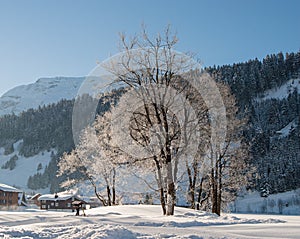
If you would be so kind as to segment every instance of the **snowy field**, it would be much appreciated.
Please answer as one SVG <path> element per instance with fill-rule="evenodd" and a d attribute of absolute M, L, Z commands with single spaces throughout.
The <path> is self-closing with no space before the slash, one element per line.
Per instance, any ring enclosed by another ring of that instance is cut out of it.
<path fill-rule="evenodd" d="M 267 197 L 261 197 L 259 192 L 254 191 L 242 196 L 238 198 L 235 202 L 231 203 L 229 207 L 231 212 L 246 213 L 270 214 L 296 215 L 300 215 L 300 187 L 298 189 L 282 193 L 272 194 Z"/>
<path fill-rule="evenodd" d="M 68 212 L 55 212 L 34 210 L 19 212 L 14 212 L 0 211 L 0 238 L 69 238 L 67 239 L 82 238 L 129 239 L 138 238 L 143 239 L 162 238 L 169 238 L 173 239 L 186 238 L 192 239 L 209 238 L 258 238 L 299 238 L 300 232 L 300 216 L 259 215 L 249 214 L 225 214 L 220 217 L 215 215 L 183 208 L 176 208 L 175 216 L 166 217 L 161 215 L 161 210 L 160 206 L 153 206 L 136 205 L 132 206 L 125 206 L 105 207 L 88 210 L 86 212 L 87 216 L 74 217 L 74 213 Z"/>

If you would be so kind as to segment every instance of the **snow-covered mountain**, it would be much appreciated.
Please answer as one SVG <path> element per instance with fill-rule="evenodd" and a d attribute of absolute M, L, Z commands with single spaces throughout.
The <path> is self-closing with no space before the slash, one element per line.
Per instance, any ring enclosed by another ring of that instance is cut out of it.
<path fill-rule="evenodd" d="M 34 83 L 16 87 L 4 94 L 0 99 L 0 117 L 6 114 L 16 113 L 16 115 L 31 108 L 36 109 L 41 106 L 59 102 L 62 99 L 73 99 L 77 94 L 85 78 L 86 77 L 56 77 L 54 78 L 40 78 Z M 41 152 L 38 154 L 27 158 L 19 154 L 19 147 L 23 140 L 16 142 L 13 146 L 14 150 L 15 151 L 8 155 L 4 153 L 4 148 L 0 148 L 0 182 L 15 186 L 23 190 L 28 191 L 27 183 L 29 177 L 37 173 L 43 173 L 45 168 L 49 164 L 51 157 L 51 150 L 45 152 Z M 3 167 L 14 155 L 17 159 L 15 163 L 16 166 L 11 169 Z M 41 164 L 42 168 L 43 169 L 37 170 L 39 164 Z M 49 188 L 38 191 L 48 192 Z"/>
<path fill-rule="evenodd" d="M 79 89 L 85 78 L 86 77 L 57 77 L 53 78 L 40 78 L 34 83 L 26 85 L 18 86 L 10 90 L 3 95 L 0 99 L 0 116 L 13 113 L 18 114 L 23 111 L 27 110 L 31 108 L 37 108 L 40 106 L 46 105 L 60 101 L 62 99 L 71 99 L 75 97 Z"/>

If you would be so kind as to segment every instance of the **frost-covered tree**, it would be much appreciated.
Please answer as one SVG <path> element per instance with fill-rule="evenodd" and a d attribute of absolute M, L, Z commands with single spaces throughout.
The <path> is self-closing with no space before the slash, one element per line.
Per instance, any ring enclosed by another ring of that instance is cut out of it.
<path fill-rule="evenodd" d="M 88 181 L 93 188 L 95 194 L 102 204 L 110 206 L 116 204 L 116 193 L 115 189 L 116 177 L 116 171 L 115 156 L 114 158 L 110 150 L 106 150 L 107 143 L 105 143 L 107 133 L 104 120 L 99 118 L 98 123 L 102 127 L 102 131 L 97 131 L 101 133 L 96 135 L 94 128 L 88 127 L 82 132 L 79 143 L 71 153 L 65 153 L 62 157 L 58 165 L 59 167 L 58 175 L 71 175 L 75 173 L 78 175 L 71 180 L 68 180 L 63 183 L 63 186 L 69 186 Z M 109 151 L 109 154 L 105 153 Z"/>
<path fill-rule="evenodd" d="M 173 215 L 176 202 L 176 193 L 179 180 L 191 161 L 201 152 L 205 154 L 209 148 L 208 141 L 215 147 L 220 147 L 226 131 L 226 117 L 221 95 L 218 91 L 218 87 L 212 79 L 198 68 L 198 63 L 189 56 L 177 53 L 174 49 L 177 42 L 177 35 L 171 35 L 169 28 L 162 35 L 158 35 L 153 41 L 144 30 L 142 36 L 128 41 L 126 37 L 121 35 L 122 54 L 104 63 L 103 67 L 115 77 L 115 82 L 125 87 L 127 91 L 112 112 L 112 142 L 123 153 L 130 155 L 128 164 L 140 162 L 146 165 L 145 170 L 154 169 L 157 183 L 160 193 L 160 201 L 164 215 Z"/>
<path fill-rule="evenodd" d="M 213 213 L 220 215 L 222 207 L 222 203 L 232 201 L 240 188 L 249 184 L 250 175 L 252 168 L 248 153 L 248 149 L 245 144 L 242 136 L 246 121 L 237 117 L 238 108 L 236 107 L 235 98 L 231 93 L 229 87 L 224 84 L 218 83 L 219 92 L 221 93 L 226 111 L 226 135 L 225 140 L 217 139 L 217 145 L 210 140 L 208 132 L 202 135 L 199 139 L 204 147 L 200 147 L 197 156 L 190 161 L 186 160 L 186 164 L 189 184 L 188 189 L 188 198 L 192 208 L 212 210 Z M 206 129 L 209 129 L 211 117 L 208 117 L 206 124 Z"/>
<path fill-rule="evenodd" d="M 241 186 L 246 186 L 250 177 L 249 173 L 250 171 L 250 162 L 246 145 L 244 145 L 242 134 L 245 126 L 245 120 L 237 118 L 238 109 L 236 106 L 235 99 L 230 92 L 229 88 L 224 85 L 219 85 L 219 89 L 223 98 L 224 104 L 226 107 L 226 116 L 227 120 L 226 137 L 222 145 L 217 145 L 217 147 L 213 147 L 213 145 L 209 145 L 209 154 L 207 155 L 210 162 L 210 171 L 209 175 L 210 181 L 210 200 L 212 212 L 220 215 L 223 201 L 227 201 L 231 199 L 225 197 L 234 195 Z"/>
<path fill-rule="evenodd" d="M 181 149 L 180 140 L 180 136 L 181 128 L 176 110 L 179 110 L 173 105 L 180 101 L 183 105 L 188 103 L 188 98 L 177 99 L 175 98 L 181 94 L 171 89 L 176 89 L 180 92 L 184 87 L 180 73 L 186 71 L 191 70 L 193 67 L 190 60 L 184 57 L 178 58 L 174 52 L 174 47 L 177 42 L 176 34 L 172 36 L 168 27 L 163 36 L 159 35 L 152 41 L 144 29 L 142 37 L 138 37 L 128 41 L 124 35 L 121 35 L 121 45 L 124 52 L 122 59 L 118 58 L 119 62 L 112 61 L 104 67 L 114 74 L 117 82 L 126 86 L 128 90 L 125 97 L 121 98 L 121 102 L 113 112 L 114 130 L 116 131 L 114 139 L 120 140 L 116 143 L 128 153 L 129 150 L 133 161 L 137 160 L 147 162 L 151 161 L 156 173 L 156 178 L 160 194 L 160 200 L 164 215 L 173 215 L 176 201 L 176 186 L 179 161 L 178 155 L 186 149 L 187 142 L 183 142 L 184 146 Z M 185 122 L 197 120 L 193 115 L 186 115 Z M 137 107 L 126 109 L 130 103 L 134 106 L 133 98 Z M 129 137 L 121 138 L 125 127 L 126 133 Z M 126 111 L 128 116 L 129 114 L 127 125 L 123 126 L 126 119 Z M 184 108 L 181 104 L 180 109 Z"/>

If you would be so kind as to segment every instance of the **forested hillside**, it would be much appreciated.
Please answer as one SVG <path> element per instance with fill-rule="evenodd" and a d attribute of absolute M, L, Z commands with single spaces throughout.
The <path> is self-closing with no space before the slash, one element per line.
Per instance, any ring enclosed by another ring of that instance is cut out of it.
<path fill-rule="evenodd" d="M 258 97 L 262 97 L 267 90 L 277 88 L 284 84 L 290 79 L 295 79 L 299 78 L 300 70 L 300 52 L 295 53 L 286 53 L 285 57 L 282 53 L 268 55 L 261 61 L 257 59 L 231 65 L 209 67 L 205 69 L 217 80 L 227 82 L 231 87 L 232 91 L 236 97 L 241 110 L 245 110 L 251 106 L 253 100 Z"/>
<path fill-rule="evenodd" d="M 261 61 L 257 59 L 242 63 L 215 67 L 210 67 L 206 69 L 217 81 L 224 81 L 229 84 L 237 100 L 239 108 L 239 115 L 248 117 L 248 126 L 244 133 L 246 141 L 251 147 L 251 154 L 252 160 L 257 169 L 255 187 L 262 192 L 262 197 L 271 193 L 282 192 L 300 187 L 300 106 L 300 52 L 285 55 L 281 53 L 268 56 Z M 29 110 L 18 115 L 6 115 L 0 118 L 0 147 L 5 147 L 5 154 L 10 154 L 14 151 L 13 144 L 23 139 L 19 152 L 22 156 L 29 157 L 45 150 L 56 149 L 58 155 L 53 155 L 50 163 L 43 173 L 39 173 L 30 177 L 28 181 L 28 187 L 34 190 L 45 187 L 51 186 L 51 192 L 58 191 L 60 179 L 55 178 L 57 167 L 57 162 L 64 151 L 69 152 L 74 146 L 72 134 L 72 112 L 74 100 L 62 100 L 57 103 Z M 268 91 L 274 92 L 289 83 L 288 92 L 280 92 L 280 97 L 265 97 Z M 98 113 L 105 111 L 109 108 L 109 100 L 102 98 L 99 102 Z M 106 97 L 117 99 L 119 94 L 115 92 Z"/>
<path fill-rule="evenodd" d="M 284 58 L 283 53 L 268 55 L 262 62 L 257 59 L 242 63 L 217 67 L 211 67 L 206 69 L 219 81 L 224 81 L 228 83 L 236 97 L 239 105 L 240 115 L 247 116 L 249 120 L 248 127 L 245 132 L 246 139 L 251 147 L 251 154 L 253 161 L 257 168 L 256 183 L 256 188 L 261 191 L 262 196 L 266 196 L 270 193 L 282 192 L 300 187 L 300 118 L 300 52 L 287 54 Z M 264 96 L 269 93 L 268 97 Z"/>
<path fill-rule="evenodd" d="M 46 188 L 50 186 L 51 191 L 54 192 L 58 190 L 61 179 L 56 178 L 57 167 L 57 163 L 63 152 L 69 152 L 74 148 L 74 144 L 72 130 L 72 116 L 74 100 L 61 100 L 56 104 L 52 104 L 23 112 L 19 115 L 6 115 L 0 118 L 0 146 L 5 149 L 4 154 L 7 155 L 14 153 L 15 150 L 13 145 L 18 141 L 22 141 L 18 149 L 20 156 L 30 157 L 44 151 L 49 151 L 53 149 L 58 153 L 55 154 L 51 153 L 51 160 L 49 164 L 45 169 L 43 173 L 39 172 L 36 174 L 29 177 L 27 185 L 29 189 L 36 190 L 42 188 Z M 112 92 L 111 94 L 103 97 L 99 101 L 97 110 L 98 114 L 108 109 L 110 100 L 106 98 L 112 98 L 117 99 L 116 92 Z M 94 100 L 93 98 L 85 94 L 79 101 L 85 102 Z M 13 169 L 9 160 L 6 164 L 2 165 L 2 168 L 9 168 Z"/>

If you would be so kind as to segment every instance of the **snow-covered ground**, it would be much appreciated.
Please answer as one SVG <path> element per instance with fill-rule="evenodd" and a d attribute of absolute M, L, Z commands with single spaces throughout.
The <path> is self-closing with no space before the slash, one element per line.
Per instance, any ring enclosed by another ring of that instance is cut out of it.
<path fill-rule="evenodd" d="M 0 211 L 0 238 L 66 238 L 70 239 L 79 238 L 88 238 L 129 239 L 138 238 L 142 239 L 167 238 L 177 239 L 182 238 L 196 239 L 205 238 L 220 238 L 224 239 L 239 238 L 299 238 L 300 232 L 300 216 L 288 216 L 236 214 L 225 214 L 220 217 L 207 213 L 184 208 L 176 208 L 175 212 L 175 216 L 162 216 L 160 206 L 132 205 L 123 205 L 125 206 L 103 207 L 92 209 L 86 211 L 87 216 L 74 217 L 74 213 L 68 212 L 55 212 L 49 211 L 29 210 L 21 212 L 16 212 Z"/>
<path fill-rule="evenodd" d="M 234 212 L 243 213 L 264 213 L 273 214 L 296 215 L 300 215 L 300 187 L 299 189 L 282 193 L 272 194 L 267 197 L 261 197 L 259 192 L 252 192 L 236 199 L 235 202 L 231 203 L 229 206 L 230 211 Z"/>
<path fill-rule="evenodd" d="M 275 133 L 278 135 L 278 137 L 282 138 L 280 137 L 285 137 L 289 135 L 297 126 L 296 119 L 295 119 L 292 121 L 287 125 L 280 130 Z"/>
<path fill-rule="evenodd" d="M 17 187 L 22 190 L 27 191 L 32 191 L 27 187 L 27 183 L 29 176 L 32 176 L 38 172 L 43 173 L 46 167 L 49 163 L 51 159 L 51 151 L 42 152 L 34 156 L 26 158 L 26 157 L 19 155 L 19 146 L 23 141 L 19 141 L 14 144 L 14 153 L 7 155 L 4 154 L 4 148 L 0 148 L 0 182 L 6 184 Z M 19 156 L 16 162 L 16 166 L 13 170 L 1 168 L 9 159 L 15 155 Z M 43 193 L 49 191 L 49 188 L 42 190 L 38 190 Z M 42 169 L 38 171 L 38 165 L 41 163 Z M 55 149 L 51 150 L 56 153 Z"/>

